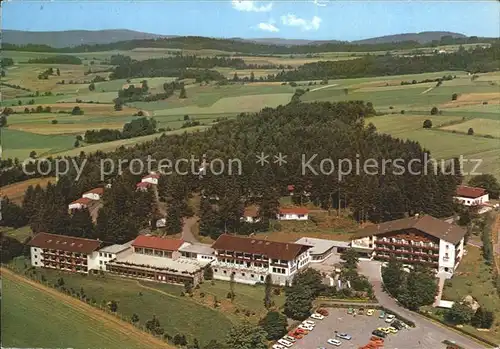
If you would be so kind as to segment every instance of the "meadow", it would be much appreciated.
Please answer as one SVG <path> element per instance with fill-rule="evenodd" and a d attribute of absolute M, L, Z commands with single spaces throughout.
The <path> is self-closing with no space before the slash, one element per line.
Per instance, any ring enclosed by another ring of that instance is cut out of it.
<path fill-rule="evenodd" d="M 95 83 L 95 91 L 90 91 L 86 82 L 98 75 L 108 77 L 108 72 L 95 72 L 111 68 L 103 63 L 115 54 L 124 54 L 138 60 L 157 57 L 167 57 L 179 51 L 167 49 L 137 49 L 129 51 L 88 52 L 75 54 L 83 60 L 83 65 L 26 64 L 27 59 L 52 55 L 51 53 L 5 52 L 5 57 L 13 57 L 15 65 L 7 69 L 5 82 L 29 88 L 30 92 L 7 87 L 2 105 L 12 107 L 17 113 L 9 117 L 9 126 L 2 134 L 4 154 L 9 157 L 26 157 L 33 150 L 40 155 L 77 155 L 81 152 L 110 151 L 122 145 L 128 146 L 153 139 L 161 134 L 99 144 L 81 144 L 79 148 L 74 148 L 75 136 L 84 134 L 86 130 L 103 128 L 120 129 L 140 110 L 157 120 L 158 128 L 169 129 L 174 133 L 196 131 L 212 125 L 223 118 L 230 119 L 243 112 L 251 113 L 260 111 L 263 107 L 276 107 L 289 102 L 295 90 L 291 85 L 274 82 L 241 83 L 222 86 L 185 80 L 187 99 L 180 99 L 178 91 L 166 100 L 150 102 L 131 102 L 117 113 L 113 107 L 113 99 L 117 97 L 118 90 L 129 84 L 138 84 L 143 78 L 114 80 Z M 330 80 L 327 85 L 320 85 L 318 81 L 297 81 L 297 87 L 307 91 L 301 98 L 302 102 L 360 100 L 372 102 L 377 112 L 387 114 L 369 119 L 380 131 L 404 139 L 416 140 L 437 158 L 445 158 L 462 155 L 483 158 L 482 168 L 500 177 L 500 171 L 495 164 L 499 159 L 495 152 L 499 146 L 500 106 L 499 73 L 478 74 L 474 79 L 464 71 L 444 71 L 443 72 L 349 79 Z M 203 56 L 228 55 L 239 57 L 252 64 L 272 64 L 295 67 L 299 65 L 320 60 L 355 59 L 365 53 L 328 52 L 311 56 L 301 55 L 249 56 L 212 50 L 185 51 L 183 53 Z M 174 79 L 167 77 L 146 78 L 152 93 L 162 92 L 163 84 Z M 433 82 L 400 85 L 402 81 L 436 79 L 449 74 L 455 79 L 444 81 L 439 87 Z M 240 79 L 251 74 L 252 70 L 235 70 L 231 68 L 215 68 L 230 79 L 236 71 Z M 48 80 L 37 80 L 37 74 L 50 67 L 60 70 L 60 76 L 50 76 Z M 52 113 L 26 114 L 24 108 L 35 108 L 39 105 L 52 107 Z M 255 78 L 277 73 L 280 69 L 254 69 Z M 187 118 L 201 122 L 198 128 L 182 128 Z M 84 110 L 85 115 L 75 116 L 68 113 L 76 104 Z M 422 122 L 430 118 L 434 124 L 432 130 L 422 130 Z M 430 109 L 437 106 L 441 113 L 431 117 Z M 474 129 L 474 136 L 465 136 L 470 127 Z M 400 51 L 392 54 L 405 55 L 411 51 Z M 28 96 L 38 90 L 41 96 L 34 97 Z M 446 50 L 453 51 L 458 48 L 449 46 Z M 452 100 L 452 94 L 457 94 L 457 100 Z M 50 90 L 52 95 L 44 96 Z M 35 104 L 28 104 L 34 98 Z M 66 81 L 64 85 L 57 82 Z"/>
<path fill-rule="evenodd" d="M 60 347 L 82 349 L 91 347 L 96 348 L 119 349 L 124 348 L 139 349 L 152 347 L 142 342 L 131 334 L 127 334 L 122 330 L 109 326 L 95 318 L 90 316 L 80 309 L 50 294 L 44 293 L 28 284 L 11 278 L 8 273 L 4 273 L 2 279 L 2 320 L 1 324 L 2 340 L 2 345 L 6 347 L 42 347 L 51 348 Z"/>
<path fill-rule="evenodd" d="M 169 335 L 184 334 L 190 343 L 197 338 L 202 345 L 213 339 L 219 340 L 226 335 L 228 328 L 237 323 L 244 321 L 257 322 L 266 312 L 263 302 L 264 292 L 264 287 L 236 284 L 234 290 L 236 297 L 233 303 L 226 297 L 230 289 L 229 283 L 220 281 L 205 282 L 199 289 L 195 289 L 192 297 L 185 295 L 183 286 L 142 281 L 118 277 L 107 274 L 101 275 L 83 275 L 67 273 L 46 269 L 37 269 L 36 278 L 43 277 L 50 284 L 54 284 L 59 278 L 63 278 L 65 287 L 79 292 L 83 292 L 98 304 L 104 304 L 112 299 L 118 303 L 118 314 L 129 318 L 136 313 L 139 317 L 139 321 L 142 325 L 154 315 L 159 319 L 161 325 Z M 25 260 L 21 256 L 11 263 L 19 270 L 24 269 Z M 284 303 L 284 294 L 272 296 L 276 306 L 281 307 Z M 216 299 L 219 306 L 213 307 Z"/>

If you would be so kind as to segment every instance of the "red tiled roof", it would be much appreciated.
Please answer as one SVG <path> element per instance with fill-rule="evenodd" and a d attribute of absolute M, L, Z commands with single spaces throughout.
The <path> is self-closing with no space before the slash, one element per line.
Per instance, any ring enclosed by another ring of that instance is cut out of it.
<path fill-rule="evenodd" d="M 309 210 L 307 208 L 303 207 L 295 207 L 293 208 L 280 208 L 279 210 L 279 214 L 308 214 L 309 212 Z"/>
<path fill-rule="evenodd" d="M 297 256 L 311 248 L 311 246 L 302 245 L 302 244 L 278 242 L 260 239 L 255 239 L 247 237 L 236 236 L 227 234 L 221 234 L 211 247 L 217 250 L 223 250 L 240 252 L 252 254 L 257 254 L 264 255 L 272 259 L 291 260 L 295 259 Z"/>
<path fill-rule="evenodd" d="M 174 239 L 162 238 L 154 236 L 139 235 L 132 244 L 132 246 L 137 247 L 156 249 L 161 250 L 172 251 L 176 251 L 180 248 L 184 241 L 180 239 Z"/>
<path fill-rule="evenodd" d="M 288 185 L 287 187 L 288 191 L 294 191 L 295 187 L 294 185 Z"/>
<path fill-rule="evenodd" d="M 487 193 L 485 189 L 476 187 L 462 186 L 458 186 L 460 187 L 457 187 L 456 195 L 462 197 L 473 198 L 477 198 L 482 196 L 486 194 Z"/>
<path fill-rule="evenodd" d="M 52 249 L 61 250 L 69 252 L 82 253 L 89 254 L 94 251 L 98 249 L 102 242 L 98 240 L 87 239 L 46 233 L 40 233 L 31 239 L 31 241 L 27 244 L 34 247 L 38 247 L 46 249 Z"/>
<path fill-rule="evenodd" d="M 84 193 L 85 194 L 94 194 L 103 195 L 104 191 L 104 188 L 96 188 L 92 189 Z"/>
<path fill-rule="evenodd" d="M 82 198 L 84 197 L 80 198 L 70 203 L 70 205 L 73 204 L 78 204 L 87 205 L 92 202 L 92 200 L 88 198 Z"/>
<path fill-rule="evenodd" d="M 151 184 L 153 183 L 146 182 L 140 182 L 136 184 L 136 187 L 141 188 L 147 188 L 153 185 Z"/>

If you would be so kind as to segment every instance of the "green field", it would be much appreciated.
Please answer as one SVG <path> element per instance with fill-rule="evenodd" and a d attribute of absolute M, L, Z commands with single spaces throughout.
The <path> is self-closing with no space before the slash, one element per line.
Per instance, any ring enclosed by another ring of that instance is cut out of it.
<path fill-rule="evenodd" d="M 451 280 L 447 280 L 443 292 L 443 299 L 457 301 L 461 301 L 466 295 L 470 295 L 479 302 L 482 307 L 495 313 L 495 318 L 498 319 L 500 315 L 500 299 L 494 286 L 494 279 L 492 269 L 485 264 L 479 248 L 469 245 L 467 249 L 467 253 L 463 258 L 455 274 Z M 490 340 L 498 343 L 500 340 L 500 323 L 496 320 L 490 332 L 479 332 L 468 325 L 464 326 L 465 329 Z"/>
<path fill-rule="evenodd" d="M 122 348 L 139 349 L 145 348 L 144 344 L 130 336 L 124 336 L 123 332 L 111 327 L 105 326 L 78 309 L 71 306 L 48 294 L 44 294 L 29 285 L 7 277 L 2 277 L 2 320 L 1 324 L 2 342 L 3 347 L 40 347 L 51 348 L 60 347 L 80 349 L 91 348 L 122 349 Z"/>
<path fill-rule="evenodd" d="M 67 289 L 73 289 L 79 292 L 83 288 L 85 294 L 100 305 L 114 299 L 118 304 L 118 313 L 129 318 L 135 313 L 139 316 L 139 321 L 142 325 L 154 315 L 158 318 L 165 332 L 173 336 L 178 333 L 185 334 L 191 344 L 195 337 L 204 345 L 211 340 L 223 338 L 232 324 L 231 320 L 221 312 L 209 306 L 204 306 L 186 297 L 180 295 L 184 288 L 182 286 L 166 285 L 167 289 L 163 288 L 156 289 L 157 283 L 140 282 L 136 280 L 110 276 L 87 276 L 60 272 L 44 269 L 37 269 L 38 276 L 44 275 L 47 281 L 52 284 L 62 277 Z M 16 261 L 21 266 L 21 260 Z"/>

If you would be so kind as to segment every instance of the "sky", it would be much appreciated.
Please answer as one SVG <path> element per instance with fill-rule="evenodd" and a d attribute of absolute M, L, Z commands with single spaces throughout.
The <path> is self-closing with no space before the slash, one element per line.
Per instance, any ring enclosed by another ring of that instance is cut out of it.
<path fill-rule="evenodd" d="M 319 40 L 355 40 L 393 34 L 428 31 L 445 31 L 458 32 L 470 36 L 500 37 L 500 2 L 464 0 L 454 1 L 409 0 L 369 1 L 353 0 L 349 1 L 325 0 L 286 1 L 282 0 L 268 1 L 186 1 L 91 1 L 87 0 L 49 1 L 12 0 L 2 3 L 2 28 L 33 31 L 56 31 L 76 29 L 94 30 L 105 29 L 127 29 L 165 35 L 192 35 L 212 37 L 272 38 L 285 38 Z"/>

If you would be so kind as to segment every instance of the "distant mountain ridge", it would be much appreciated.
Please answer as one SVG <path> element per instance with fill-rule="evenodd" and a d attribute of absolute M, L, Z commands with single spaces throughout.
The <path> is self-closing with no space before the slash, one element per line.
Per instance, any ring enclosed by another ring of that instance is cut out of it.
<path fill-rule="evenodd" d="M 35 44 L 42 45 L 47 45 L 56 48 L 71 47 L 86 44 L 92 45 L 99 44 L 106 44 L 123 41 L 134 40 L 140 40 L 160 38 L 170 38 L 176 36 L 162 35 L 141 32 L 125 29 L 114 29 L 112 30 L 98 30 L 94 31 L 86 30 L 79 30 L 57 31 L 38 32 L 11 30 L 3 30 L 1 34 L 3 43 L 19 45 Z"/>
<path fill-rule="evenodd" d="M 94 31 L 88 30 L 79 30 L 36 32 L 13 30 L 2 30 L 2 42 L 17 45 L 25 45 L 29 44 L 46 45 L 56 48 L 71 47 L 82 45 L 107 44 L 125 41 L 180 37 L 177 35 L 163 35 L 141 32 L 125 29 L 99 30 Z M 453 38 L 467 38 L 464 34 L 444 31 L 427 31 L 429 32 L 397 34 L 365 39 L 361 40 L 351 41 L 350 44 L 373 44 L 394 43 L 408 41 L 414 41 L 422 44 L 429 43 L 435 40 L 439 40 L 444 36 L 449 36 Z M 348 41 L 330 40 L 285 39 L 283 38 L 226 38 L 229 40 L 262 44 L 291 46 L 308 45 L 317 45 L 329 43 L 349 43 Z"/>
<path fill-rule="evenodd" d="M 429 43 L 436 40 L 438 41 L 444 36 L 448 36 L 454 38 L 467 38 L 465 34 L 443 31 L 426 31 L 428 32 L 413 33 L 409 33 L 390 35 L 372 38 L 360 40 L 352 41 L 352 43 L 357 44 L 378 44 L 395 42 L 410 41 L 415 41 L 421 44 Z"/>

